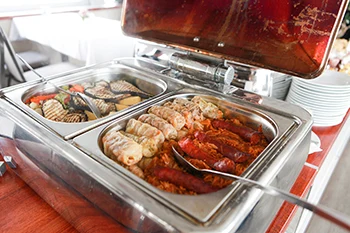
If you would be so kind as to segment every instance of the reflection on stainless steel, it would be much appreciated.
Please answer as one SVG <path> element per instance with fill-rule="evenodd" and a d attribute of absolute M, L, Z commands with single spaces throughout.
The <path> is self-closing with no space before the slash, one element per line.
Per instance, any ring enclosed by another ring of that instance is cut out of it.
<path fill-rule="evenodd" d="M 259 95 L 254 93 L 237 88 L 233 89 L 232 89 L 226 93 L 229 94 L 233 95 L 250 102 L 257 104 L 261 104 L 262 100 L 262 96 Z"/>
<path fill-rule="evenodd" d="M 344 228 L 350 231 L 350 218 L 341 213 L 331 209 L 327 209 L 320 205 L 315 205 L 304 200 L 295 195 L 276 188 L 271 186 L 265 185 L 253 180 L 245 178 L 235 175 L 214 170 L 204 169 L 197 168 L 188 161 L 173 147 L 171 147 L 177 160 L 182 165 L 192 173 L 196 173 L 200 175 L 207 174 L 216 175 L 224 178 L 231 179 L 242 184 L 249 187 L 253 187 L 259 189 L 272 196 L 277 197 L 304 208 L 309 210 L 323 218 Z"/>
<path fill-rule="evenodd" d="M 218 83 L 222 83 L 228 85 L 230 85 L 235 75 L 235 71 L 232 66 L 228 67 L 223 67 L 219 65 L 212 65 L 189 56 L 190 55 L 186 55 L 175 53 L 170 57 L 169 64 L 171 68 L 172 68 L 199 78 L 203 80 L 203 81 L 208 80 Z"/>
<path fill-rule="evenodd" d="M 260 68 L 249 66 L 235 62 L 210 57 L 192 52 L 184 53 L 168 46 L 168 47 L 144 41 L 139 41 L 136 46 L 135 56 L 148 59 L 154 63 L 157 63 L 165 66 L 164 70 L 172 77 L 178 78 L 184 74 L 192 77 L 199 82 L 202 82 L 204 86 L 213 85 L 218 85 L 222 84 L 234 86 L 256 93 L 259 95 L 272 97 L 284 100 L 287 94 L 290 85 L 291 77 L 287 75 Z M 157 55 L 162 54 L 161 57 Z"/>
<path fill-rule="evenodd" d="M 173 53 L 178 52 L 182 52 L 168 46 L 165 46 L 147 41 L 138 40 L 136 44 L 135 45 L 135 49 L 134 51 L 135 57 L 140 58 L 146 58 L 166 67 L 168 67 L 168 63 Z"/>

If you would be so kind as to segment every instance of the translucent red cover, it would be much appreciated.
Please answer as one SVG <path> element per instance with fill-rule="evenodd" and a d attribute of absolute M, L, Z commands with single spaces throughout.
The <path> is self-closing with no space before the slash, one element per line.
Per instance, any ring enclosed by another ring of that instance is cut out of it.
<path fill-rule="evenodd" d="M 348 0 L 145 0 L 124 0 L 122 19 L 122 28 L 127 35 L 174 46 L 201 53 L 223 58 L 257 67 L 261 67 L 305 78 L 312 78 L 318 76 L 323 70 L 326 64 L 330 48 L 335 37 L 347 5 Z"/>

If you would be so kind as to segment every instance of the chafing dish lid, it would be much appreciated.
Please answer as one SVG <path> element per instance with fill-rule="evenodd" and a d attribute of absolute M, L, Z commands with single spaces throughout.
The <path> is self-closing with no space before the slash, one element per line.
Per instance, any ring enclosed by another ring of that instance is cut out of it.
<path fill-rule="evenodd" d="M 236 0 L 174 0 L 170 1 L 158 0 L 126 0 L 123 5 L 122 22 L 122 29 L 127 35 L 164 44 L 245 64 L 252 66 L 264 68 L 305 78 L 313 78 L 319 75 L 325 68 L 331 45 L 334 40 L 349 0 L 288 0 L 284 1 L 276 0 L 250 0 L 246 1 Z"/>

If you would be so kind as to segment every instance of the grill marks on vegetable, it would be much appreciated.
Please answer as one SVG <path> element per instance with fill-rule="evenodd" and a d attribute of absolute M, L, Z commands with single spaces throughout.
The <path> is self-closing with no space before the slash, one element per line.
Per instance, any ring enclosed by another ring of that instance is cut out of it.
<path fill-rule="evenodd" d="M 91 83 L 86 83 L 69 85 L 61 87 L 73 92 L 84 92 L 95 104 L 100 111 L 103 117 L 115 112 L 120 111 L 142 101 L 141 98 L 145 99 L 152 96 L 142 91 L 132 84 L 123 80 L 109 82 L 102 80 Z M 71 96 L 62 92 L 32 97 L 25 103 L 30 107 L 49 120 L 70 123 L 74 123 L 83 122 L 96 119 L 85 102 L 80 98 L 76 96 Z"/>
<path fill-rule="evenodd" d="M 104 147 L 107 156 L 113 159 L 127 169 L 152 185 L 166 191 L 179 194 L 196 194 L 214 192 L 228 185 L 233 182 L 217 176 L 209 175 L 197 177 L 183 169 L 175 160 L 171 146 L 175 146 L 180 152 L 184 153 L 185 158 L 197 167 L 216 170 L 239 175 L 245 170 L 264 149 L 269 144 L 262 133 L 247 127 L 236 119 L 224 119 L 223 112 L 214 104 L 206 101 L 198 95 L 191 99 L 177 98 L 165 103 L 161 106 L 156 105 L 149 108 L 147 113 L 143 114 L 136 119 L 130 119 L 127 123 L 125 131 L 119 129 L 112 129 L 103 137 Z M 121 154 L 131 153 L 129 148 L 124 146 L 120 143 L 110 143 L 115 141 L 126 140 L 119 137 L 115 132 L 119 132 L 141 146 L 142 150 L 132 151 L 139 160 L 134 160 L 132 164 L 125 164 L 120 159 L 116 159 Z"/>

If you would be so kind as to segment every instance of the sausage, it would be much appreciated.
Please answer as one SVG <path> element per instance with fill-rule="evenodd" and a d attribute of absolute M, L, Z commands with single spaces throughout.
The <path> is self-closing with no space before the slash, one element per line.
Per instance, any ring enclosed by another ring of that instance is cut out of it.
<path fill-rule="evenodd" d="M 212 122 L 212 126 L 215 128 L 222 128 L 230 131 L 238 135 L 246 141 L 247 141 L 253 144 L 257 144 L 260 142 L 261 138 L 261 133 L 252 129 L 248 127 L 242 126 L 238 126 L 228 121 L 222 120 L 213 120 Z"/>
<path fill-rule="evenodd" d="M 232 160 L 236 163 L 241 163 L 246 161 L 252 156 L 249 154 L 241 151 L 232 146 L 227 144 L 223 141 L 218 139 L 216 139 L 213 137 L 208 136 L 205 132 L 201 131 L 197 131 L 193 134 L 198 140 L 202 142 L 206 142 L 214 144 L 218 149 L 219 152 L 226 157 Z"/>
<path fill-rule="evenodd" d="M 189 190 L 194 191 L 200 194 L 215 192 L 215 191 L 220 190 L 219 189 L 207 183 L 203 180 L 190 174 L 175 169 L 164 167 L 155 167 L 154 170 L 154 174 L 158 179 L 162 181 L 166 181 L 174 184 L 178 186 L 181 186 Z"/>
<path fill-rule="evenodd" d="M 225 157 L 220 159 L 215 158 L 208 153 L 203 150 L 195 145 L 193 141 L 189 138 L 185 138 L 187 137 L 181 139 L 178 143 L 182 150 L 188 155 L 193 158 L 203 160 L 207 165 L 213 169 L 218 171 L 230 173 L 234 173 L 235 171 L 235 163 L 231 160 Z"/>

